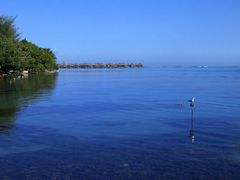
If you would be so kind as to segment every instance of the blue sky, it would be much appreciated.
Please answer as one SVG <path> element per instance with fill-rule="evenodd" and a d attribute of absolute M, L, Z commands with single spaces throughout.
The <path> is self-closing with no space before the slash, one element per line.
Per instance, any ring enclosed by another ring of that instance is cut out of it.
<path fill-rule="evenodd" d="M 31 0 L 12 1 L 8 0 L 0 0 L 0 14 L 12 16 L 17 16 L 16 23 L 23 37 L 43 47 L 51 47 L 56 54 L 59 62 L 120 62 L 142 62 L 146 64 L 173 65 L 240 65 L 240 0 L 127 0 L 41 0 L 37 1 Z"/>

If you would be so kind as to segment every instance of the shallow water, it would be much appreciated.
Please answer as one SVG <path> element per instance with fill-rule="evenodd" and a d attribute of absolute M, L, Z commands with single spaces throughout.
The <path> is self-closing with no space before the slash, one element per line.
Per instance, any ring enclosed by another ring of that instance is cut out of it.
<path fill-rule="evenodd" d="M 213 68 L 155 68 L 147 67 L 138 69 L 110 69 L 62 70 L 56 75 L 45 75 L 31 76 L 27 79 L 12 81 L 0 81 L 0 163 L 1 167 L 0 178 L 11 179 L 160 179 L 240 179 L 240 100 L 240 68 Z M 196 98 L 195 118 L 194 122 L 195 138 L 194 145 L 188 136 L 191 125 L 191 112 L 187 100 L 192 97 Z"/>

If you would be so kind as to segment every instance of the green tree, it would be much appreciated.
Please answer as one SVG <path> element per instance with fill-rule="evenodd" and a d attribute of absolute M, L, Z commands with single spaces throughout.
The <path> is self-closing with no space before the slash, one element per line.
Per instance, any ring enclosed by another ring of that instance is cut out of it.
<path fill-rule="evenodd" d="M 20 37 L 20 33 L 18 33 L 16 28 L 14 24 L 15 18 L 6 16 L 0 16 L 0 37 L 4 37 L 10 40 L 17 41 L 18 41 Z"/>
<path fill-rule="evenodd" d="M 55 55 L 51 49 L 38 47 L 36 44 L 30 42 L 25 39 L 21 40 L 19 38 L 19 34 L 14 24 L 15 18 L 4 16 L 0 16 L 0 72 L 9 73 L 12 69 L 15 73 L 19 73 L 24 70 L 28 70 L 32 72 L 43 72 L 47 70 L 50 71 L 54 70 L 58 68 Z"/>
<path fill-rule="evenodd" d="M 12 70 L 20 72 L 22 68 L 21 66 L 21 62 L 24 57 L 23 56 L 22 51 L 18 48 L 16 43 L 15 43 L 11 40 L 2 37 L 1 39 L 0 37 L 0 68 L 3 72 L 7 73 L 11 71 Z"/>
<path fill-rule="evenodd" d="M 25 61 L 25 67 L 30 70 L 32 71 L 39 72 L 39 71 L 42 72 L 46 70 L 50 71 L 53 70 L 57 69 L 56 57 L 55 56 L 51 49 L 47 48 L 41 48 L 34 44 L 30 42 L 25 39 L 23 39 L 23 40 L 19 42 L 19 44 L 21 48 L 21 50 L 26 58 L 21 61 Z"/>

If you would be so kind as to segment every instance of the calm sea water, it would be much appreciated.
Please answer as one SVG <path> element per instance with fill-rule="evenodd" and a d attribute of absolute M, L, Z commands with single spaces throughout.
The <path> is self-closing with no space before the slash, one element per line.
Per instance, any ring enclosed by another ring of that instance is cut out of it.
<path fill-rule="evenodd" d="M 137 69 L 112 69 L 62 70 L 56 75 L 45 75 L 31 76 L 27 79 L 12 81 L 0 81 L 0 179 L 153 179 L 240 179 L 240 68 L 153 68 L 148 67 Z M 192 97 L 196 97 L 195 119 L 194 123 L 195 131 L 195 143 L 191 144 L 191 139 L 188 135 L 191 124 L 191 112 L 187 100 Z"/>

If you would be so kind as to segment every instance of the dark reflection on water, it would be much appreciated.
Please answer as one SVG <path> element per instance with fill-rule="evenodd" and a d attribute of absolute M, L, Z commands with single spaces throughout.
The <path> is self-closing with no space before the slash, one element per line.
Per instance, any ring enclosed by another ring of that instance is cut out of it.
<path fill-rule="evenodd" d="M 19 80 L 13 79 L 9 79 L 2 81 L 0 81 L 0 131 L 11 129 L 16 119 L 15 117 L 17 112 L 18 112 L 23 108 L 27 106 L 33 101 L 37 99 L 43 95 L 45 96 L 50 94 L 55 85 L 57 75 L 56 74 L 53 74 L 49 75 L 32 75 L 23 79 Z"/>

